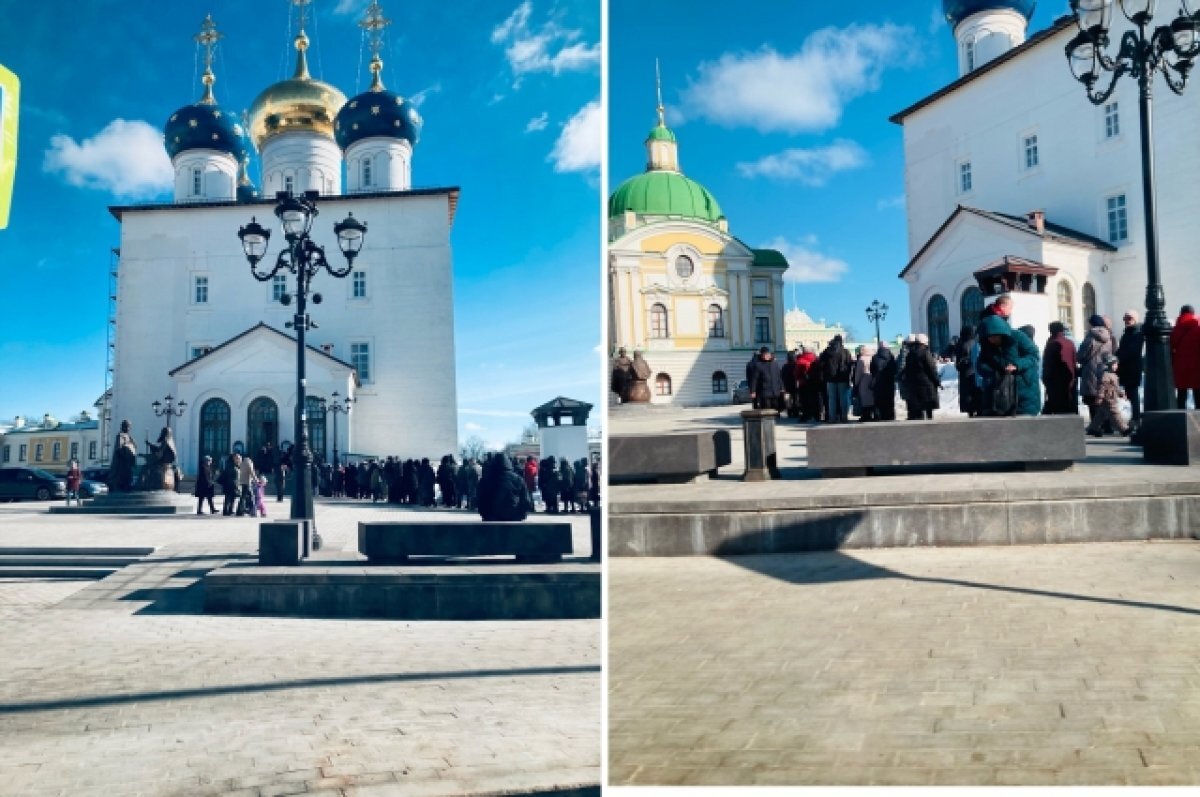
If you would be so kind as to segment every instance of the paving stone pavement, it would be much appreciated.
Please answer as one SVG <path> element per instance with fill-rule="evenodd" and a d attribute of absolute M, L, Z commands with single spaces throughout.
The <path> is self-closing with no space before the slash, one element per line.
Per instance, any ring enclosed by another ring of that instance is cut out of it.
<path fill-rule="evenodd" d="M 615 559 L 609 560 L 609 783 L 616 785 L 1086 785 L 1192 785 L 1200 783 L 1200 542 L 1152 542 L 998 548 L 890 549 L 728 558 Z"/>
<path fill-rule="evenodd" d="M 200 616 L 199 578 L 210 568 L 251 554 L 256 546 L 257 521 L 224 517 L 127 518 L 47 515 L 39 503 L 0 506 L 0 546 L 156 546 L 155 554 L 99 582 L 0 580 L 0 795 L 380 794 L 437 795 L 518 792 L 600 782 L 600 623 L 595 621 L 436 623 Z M 423 513 L 345 502 L 317 505 L 328 551 L 353 550 L 357 522 L 405 513 L 419 519 L 470 520 L 466 512 Z M 576 550 L 587 556 L 587 518 L 574 518 Z"/>

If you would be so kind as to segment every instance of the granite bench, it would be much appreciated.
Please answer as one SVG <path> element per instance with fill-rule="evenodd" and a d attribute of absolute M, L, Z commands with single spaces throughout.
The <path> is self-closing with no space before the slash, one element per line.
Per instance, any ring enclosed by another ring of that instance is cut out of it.
<path fill-rule="evenodd" d="M 729 432 L 724 430 L 680 433 L 609 435 L 608 475 L 611 484 L 644 482 L 675 483 L 690 483 L 706 476 L 715 476 L 719 468 L 732 463 L 732 450 Z"/>
<path fill-rule="evenodd" d="M 525 522 L 478 522 L 359 522 L 358 527 L 358 550 L 373 564 L 394 564 L 407 562 L 411 556 L 444 557 L 515 556 L 518 562 L 538 563 L 561 562 L 562 556 L 573 552 L 571 523 Z"/>
<path fill-rule="evenodd" d="M 1027 470 L 1063 470 L 1086 458 L 1084 420 L 1079 415 L 1051 415 L 1035 417 L 994 417 L 831 425 L 811 428 L 806 434 L 808 468 L 819 470 L 822 476 L 863 476 L 880 467 L 913 466 L 1019 464 Z"/>

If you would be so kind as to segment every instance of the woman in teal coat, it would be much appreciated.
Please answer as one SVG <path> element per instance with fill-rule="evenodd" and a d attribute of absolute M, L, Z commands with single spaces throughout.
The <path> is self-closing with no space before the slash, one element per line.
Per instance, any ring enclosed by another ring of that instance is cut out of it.
<path fill-rule="evenodd" d="M 988 315 L 981 320 L 978 331 L 980 346 L 978 372 L 983 382 L 985 397 L 1004 372 L 1012 370 L 1016 378 L 1017 414 L 1032 416 L 1040 414 L 1042 404 L 1040 388 L 1038 383 L 1039 375 L 1040 355 L 1034 342 L 1022 331 L 1012 329 L 1005 319 L 997 315 Z"/>

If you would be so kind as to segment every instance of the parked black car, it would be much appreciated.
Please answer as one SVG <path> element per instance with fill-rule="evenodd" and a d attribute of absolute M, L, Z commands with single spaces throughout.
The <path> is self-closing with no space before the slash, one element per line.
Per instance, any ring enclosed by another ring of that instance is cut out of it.
<path fill-rule="evenodd" d="M 66 498 L 66 481 L 40 469 L 19 467 L 0 469 L 0 500 L 14 500 L 25 499 L 48 500 L 52 498 Z"/>

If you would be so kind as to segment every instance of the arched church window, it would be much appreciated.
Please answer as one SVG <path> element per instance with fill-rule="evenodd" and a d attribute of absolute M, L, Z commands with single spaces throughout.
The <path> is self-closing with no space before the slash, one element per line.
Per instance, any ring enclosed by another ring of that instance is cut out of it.
<path fill-rule="evenodd" d="M 708 307 L 708 320 L 709 336 L 715 338 L 725 338 L 725 333 L 723 311 L 719 305 L 713 304 Z"/>
<path fill-rule="evenodd" d="M 1074 330 L 1073 293 L 1070 284 L 1064 280 L 1058 282 L 1057 292 L 1058 320 L 1069 330 Z"/>
<path fill-rule="evenodd" d="M 949 343 L 950 335 L 948 304 L 944 296 L 937 294 L 930 299 L 927 309 L 927 316 L 931 351 L 937 354 L 946 349 Z"/>
<path fill-rule="evenodd" d="M 319 397 L 307 396 L 305 403 L 306 407 L 307 427 L 310 449 L 316 457 L 323 461 L 327 461 L 326 448 L 326 414 L 321 408 L 321 403 Z"/>
<path fill-rule="evenodd" d="M 372 166 L 370 158 L 364 158 L 362 161 L 362 185 L 364 188 L 372 186 Z"/>
<path fill-rule="evenodd" d="M 278 406 L 270 397 L 260 396 L 251 402 L 247 411 L 247 442 L 246 453 L 253 458 L 258 456 L 260 451 L 268 441 L 277 447 L 278 439 Z"/>
<path fill-rule="evenodd" d="M 656 389 L 656 395 L 661 396 L 672 396 L 672 384 L 670 376 L 665 373 L 659 373 L 656 377 L 655 381 Z"/>
<path fill-rule="evenodd" d="M 290 193 L 294 192 L 294 178 L 290 175 L 286 175 L 284 178 L 284 190 Z"/>
<path fill-rule="evenodd" d="M 715 371 L 712 376 L 712 392 L 715 394 L 723 394 L 728 392 L 728 383 L 726 374 L 722 371 Z"/>
<path fill-rule="evenodd" d="M 669 336 L 668 315 L 665 305 L 657 303 L 650 308 L 650 316 L 651 338 L 664 339 Z"/>
<path fill-rule="evenodd" d="M 200 458 L 211 455 L 215 471 L 223 464 L 223 459 L 231 452 L 230 443 L 231 410 L 228 403 L 219 398 L 213 398 L 203 403 L 200 413 Z"/>
<path fill-rule="evenodd" d="M 201 168 L 192 168 L 192 196 L 201 196 L 203 193 L 203 176 Z"/>
<path fill-rule="evenodd" d="M 969 72 L 974 70 L 976 65 L 976 54 L 975 39 L 968 39 L 965 44 L 965 52 L 966 70 Z"/>
<path fill-rule="evenodd" d="M 1083 313 L 1085 317 L 1089 319 L 1097 313 L 1095 289 L 1090 282 L 1085 282 L 1083 286 L 1082 293 Z"/>
<path fill-rule="evenodd" d="M 689 257 L 685 255 L 679 255 L 675 261 L 675 270 L 677 275 L 682 279 L 686 280 L 693 274 L 695 269 L 693 260 Z"/>
<path fill-rule="evenodd" d="M 977 326 L 979 322 L 984 305 L 984 297 L 979 287 L 971 286 L 966 289 L 962 295 L 960 303 L 962 324 L 967 325 Z"/>

